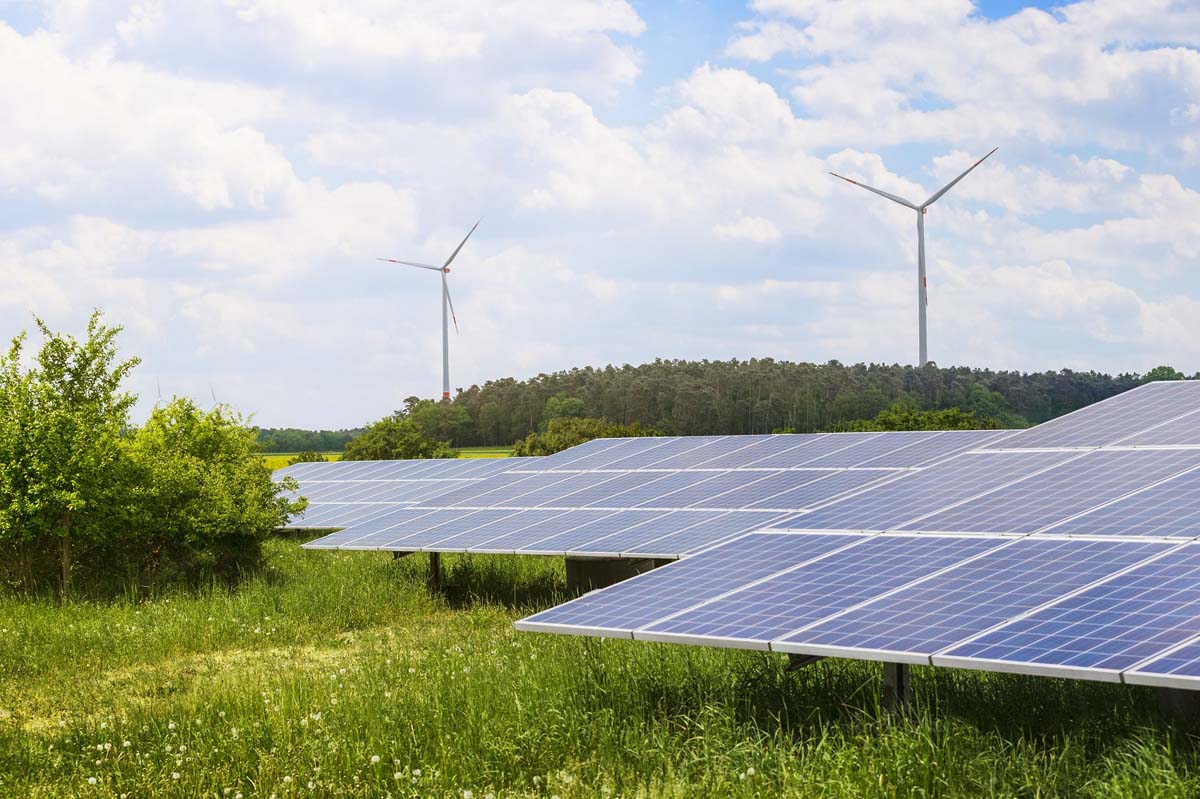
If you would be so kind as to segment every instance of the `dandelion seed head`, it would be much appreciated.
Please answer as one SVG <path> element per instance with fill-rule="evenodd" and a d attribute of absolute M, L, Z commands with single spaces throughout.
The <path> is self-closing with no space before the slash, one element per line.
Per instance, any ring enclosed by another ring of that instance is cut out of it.
<path fill-rule="evenodd" d="M 97 778 L 93 777 L 90 777 L 87 779 L 87 783 L 92 786 L 96 785 L 98 781 L 97 782 Z"/>
<path fill-rule="evenodd" d="M 381 760 L 380 756 L 376 755 L 372 755 L 370 759 L 371 764 L 378 764 Z"/>

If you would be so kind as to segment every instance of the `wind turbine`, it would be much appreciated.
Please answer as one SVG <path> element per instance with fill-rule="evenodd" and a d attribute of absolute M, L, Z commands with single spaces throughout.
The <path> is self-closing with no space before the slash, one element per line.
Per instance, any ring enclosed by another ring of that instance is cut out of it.
<path fill-rule="evenodd" d="M 436 271 L 440 273 L 442 288 L 442 344 L 443 378 L 442 399 L 450 399 L 448 331 L 448 317 L 452 319 L 457 334 L 458 331 L 456 318 L 448 289 L 447 276 L 450 271 L 450 265 L 483 219 L 479 219 L 472 227 L 464 238 L 440 267 L 428 264 L 387 258 L 378 258 L 378 260 Z"/>
<path fill-rule="evenodd" d="M 829 172 L 832 176 L 836 177 L 900 204 L 917 212 L 918 250 L 918 301 L 919 323 L 919 367 L 928 363 L 927 350 L 927 286 L 925 260 L 924 217 L 928 208 L 945 194 L 998 149 L 997 146 L 954 179 L 940 189 L 919 205 L 897 196 L 835 173 Z"/>

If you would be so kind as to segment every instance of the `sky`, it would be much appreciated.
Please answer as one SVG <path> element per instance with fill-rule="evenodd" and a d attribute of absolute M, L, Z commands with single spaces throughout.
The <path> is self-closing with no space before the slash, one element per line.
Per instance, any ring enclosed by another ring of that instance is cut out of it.
<path fill-rule="evenodd" d="M 484 219 L 449 275 L 460 331 L 451 335 L 451 387 L 582 366 L 686 358 L 911 363 L 918 357 L 914 212 L 829 177 L 833 170 L 919 202 L 994 146 L 999 151 L 930 209 L 926 218 L 930 357 L 938 364 L 1030 371 L 1063 368 L 1143 372 L 1160 363 L 1200 372 L 1200 5 L 1191 0 L 1100 0 L 1029 8 L 1006 0 L 659 2 L 573 0 L 397 2 L 393 0 L 0 0 L 0 338 L 32 328 L 34 313 L 57 329 L 80 332 L 96 306 L 123 328 L 122 352 L 143 358 L 130 383 L 143 418 L 161 393 L 233 404 L 263 426 L 354 427 L 398 409 L 407 395 L 437 397 L 441 384 L 440 294 L 436 274 L 374 260 L 380 256 L 441 263 L 477 219 Z"/>

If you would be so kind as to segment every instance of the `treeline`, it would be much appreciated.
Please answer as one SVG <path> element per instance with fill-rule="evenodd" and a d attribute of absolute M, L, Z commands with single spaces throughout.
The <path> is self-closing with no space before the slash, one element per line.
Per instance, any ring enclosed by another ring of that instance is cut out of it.
<path fill-rule="evenodd" d="M 817 364 L 758 359 L 746 361 L 699 361 L 661 360 L 638 366 L 587 367 L 540 375 L 527 380 L 499 379 L 461 391 L 451 402 L 406 401 L 406 410 L 430 435 L 458 447 L 508 445 L 544 428 L 549 419 L 564 416 L 604 419 L 616 425 L 636 425 L 668 435 L 757 434 L 783 430 L 810 432 L 839 429 L 856 420 L 870 419 L 898 404 L 921 410 L 957 409 L 1005 427 L 1026 427 L 1123 392 L 1148 379 L 1179 378 L 1185 375 L 1165 366 L 1144 375 L 1132 373 L 1116 375 L 1068 370 L 1027 373 L 929 365 L 923 368 L 881 364 Z"/>
<path fill-rule="evenodd" d="M 307 430 L 292 428 L 258 428 L 257 433 L 258 443 L 264 453 L 296 453 L 308 451 L 315 452 L 341 452 L 348 442 L 359 436 L 364 432 L 363 428 L 334 430 Z"/>

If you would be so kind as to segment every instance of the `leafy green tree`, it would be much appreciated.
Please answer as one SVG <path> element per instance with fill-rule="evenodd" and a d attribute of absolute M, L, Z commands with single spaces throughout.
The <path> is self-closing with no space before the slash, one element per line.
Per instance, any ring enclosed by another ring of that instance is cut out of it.
<path fill-rule="evenodd" d="M 1175 380 L 1181 380 L 1186 379 L 1186 375 L 1179 371 L 1168 365 L 1161 365 L 1150 370 L 1142 376 L 1141 382 L 1146 383 L 1154 381 Z"/>
<path fill-rule="evenodd" d="M 447 441 L 440 441 L 428 436 L 417 422 L 398 413 L 380 420 L 369 426 L 361 436 L 350 441 L 347 445 L 341 459 L 347 461 L 434 458 L 451 458 L 457 456 Z"/>
<path fill-rule="evenodd" d="M 614 424 L 603 419 L 587 418 L 559 418 L 549 421 L 544 432 L 532 433 L 515 444 L 513 454 L 517 456 L 550 455 L 596 438 L 652 436 L 659 434 L 656 430 L 643 428 L 637 423 L 626 425 Z"/>
<path fill-rule="evenodd" d="M 877 414 L 873 419 L 842 422 L 833 426 L 832 430 L 840 432 L 847 431 L 917 431 L 940 430 L 992 429 L 997 429 L 1001 426 L 995 418 L 978 416 L 973 412 L 966 412 L 956 408 L 932 411 L 919 409 L 905 403 L 898 403 Z"/>
<path fill-rule="evenodd" d="M 258 563 L 262 542 L 292 515 L 303 510 L 306 502 L 289 498 L 286 490 L 298 488 L 294 481 L 277 484 L 260 455 L 256 431 L 245 424 L 241 416 L 224 405 L 204 411 L 188 398 L 177 398 L 167 405 L 154 410 L 147 422 L 124 441 L 130 475 L 128 514 L 121 543 L 112 554 L 135 569 L 142 579 L 165 572 L 231 574 Z"/>
<path fill-rule="evenodd" d="M 295 456 L 288 460 L 288 465 L 294 465 L 299 463 L 320 462 L 326 462 L 326 457 L 322 453 L 310 450 L 306 450 L 300 452 Z"/>
<path fill-rule="evenodd" d="M 563 418 L 581 418 L 585 416 L 586 406 L 582 399 L 565 395 L 557 395 L 547 399 L 545 405 L 542 416 L 543 426 L 553 420 Z"/>
<path fill-rule="evenodd" d="M 401 415 L 416 423 L 427 437 L 448 442 L 461 441 L 472 426 L 472 420 L 467 409 L 448 400 L 435 401 L 429 400 L 419 400 L 414 403 L 411 397 Z"/>
<path fill-rule="evenodd" d="M 52 331 L 41 319 L 34 319 L 44 339 L 32 368 L 22 381 L 12 376 L 22 348 L 22 337 L 14 341 L 5 370 L 7 380 L 27 406 L 9 411 L 10 417 L 24 415 L 27 428 L 23 436 L 26 458 L 20 465 L 20 495 L 3 502 L 11 508 L 17 508 L 27 526 L 26 536 L 55 538 L 58 543 L 61 587 L 64 593 L 70 591 L 72 572 L 72 547 L 77 538 L 88 544 L 114 532 L 94 523 L 103 515 L 103 507 L 119 487 L 117 462 L 120 456 L 120 439 L 136 397 L 120 389 L 123 381 L 139 361 L 135 357 L 118 363 L 115 341 L 122 328 L 105 326 L 98 310 L 90 316 L 84 341 Z"/>

